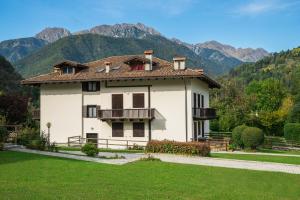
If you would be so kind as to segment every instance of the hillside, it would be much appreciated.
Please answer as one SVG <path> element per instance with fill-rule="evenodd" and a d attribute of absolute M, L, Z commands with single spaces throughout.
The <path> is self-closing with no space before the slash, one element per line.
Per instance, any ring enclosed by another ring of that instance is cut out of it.
<path fill-rule="evenodd" d="M 212 129 L 226 131 L 232 130 L 235 126 L 243 124 L 254 125 L 263 128 L 266 133 L 270 135 L 278 135 L 282 136 L 284 124 L 290 120 L 288 117 L 296 105 L 300 103 L 300 47 L 295 49 L 273 54 L 255 63 L 248 63 L 231 70 L 228 74 L 219 78 L 219 82 L 223 85 L 222 90 L 214 91 L 210 106 L 217 108 L 219 119 L 212 123 Z"/>
<path fill-rule="evenodd" d="M 142 54 L 145 49 L 153 49 L 155 53 L 155 56 L 171 61 L 175 55 L 180 55 L 188 57 L 187 65 L 190 66 L 203 68 L 208 73 L 215 75 L 222 74 L 225 70 L 223 65 L 204 58 L 197 55 L 192 51 L 186 47 L 178 44 L 160 36 L 148 36 L 144 39 L 126 38 L 120 38 L 108 37 L 95 34 L 84 34 L 80 35 L 75 35 L 63 38 L 55 42 L 48 45 L 19 61 L 15 65 L 16 69 L 25 77 L 39 74 L 49 72 L 54 64 L 65 59 L 77 61 L 82 63 L 91 61 L 114 55 Z"/>
<path fill-rule="evenodd" d="M 0 93 L 5 92 L 15 92 L 20 90 L 20 83 L 19 83 L 22 78 L 15 70 L 14 68 L 4 57 L 0 56 Z"/>
<path fill-rule="evenodd" d="M 32 37 L 28 38 L 24 38 L 8 40 L 0 42 L 0 55 L 4 56 L 5 58 L 11 62 L 14 62 L 23 58 L 38 49 L 46 45 L 47 43 L 46 41 Z"/>

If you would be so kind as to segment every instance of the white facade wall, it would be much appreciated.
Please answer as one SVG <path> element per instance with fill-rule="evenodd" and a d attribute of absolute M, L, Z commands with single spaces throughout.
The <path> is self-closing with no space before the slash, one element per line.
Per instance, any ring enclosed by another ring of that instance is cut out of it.
<path fill-rule="evenodd" d="M 52 126 L 50 130 L 51 142 L 66 143 L 69 136 L 81 136 L 85 138 L 87 133 L 98 133 L 98 138 L 113 140 L 124 140 L 149 141 L 149 131 L 148 121 L 145 119 L 145 137 L 133 137 L 132 126 L 132 122 L 124 121 L 124 137 L 112 137 L 111 123 L 95 118 L 82 118 L 82 107 L 88 105 L 98 105 L 103 109 L 111 109 L 111 94 L 123 94 L 123 101 L 124 109 L 128 108 L 132 108 L 132 93 L 144 93 L 145 101 L 145 108 L 148 108 L 148 87 L 145 85 L 150 85 L 151 107 L 157 109 L 156 117 L 151 123 L 151 133 L 152 139 L 161 140 L 165 139 L 179 141 L 186 141 L 186 136 L 189 142 L 193 136 L 192 99 L 192 95 L 194 91 L 201 93 L 205 96 L 205 107 L 209 107 L 209 101 L 208 88 L 207 84 L 195 79 L 191 80 L 173 79 L 175 80 L 131 81 L 108 82 L 108 86 L 122 86 L 120 87 L 105 87 L 105 83 L 101 82 L 100 91 L 94 92 L 82 92 L 82 88 L 80 83 L 57 84 L 47 84 L 41 86 L 41 130 L 47 132 L 46 122 L 50 122 Z M 205 121 L 206 132 L 209 132 L 209 122 Z M 125 85 L 128 86 L 134 85 L 135 87 L 121 87 Z M 138 85 L 142 87 L 136 87 Z"/>

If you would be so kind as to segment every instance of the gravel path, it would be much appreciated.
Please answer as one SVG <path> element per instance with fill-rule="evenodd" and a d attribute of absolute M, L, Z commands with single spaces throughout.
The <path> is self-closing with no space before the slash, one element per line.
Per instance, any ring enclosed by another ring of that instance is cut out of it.
<path fill-rule="evenodd" d="M 217 152 L 213 152 L 211 153 L 218 154 L 238 154 L 253 155 L 260 155 L 264 156 L 268 155 L 272 156 L 276 156 L 291 157 L 300 157 L 300 155 L 294 154 L 286 154 L 274 153 L 270 153 L 254 152 L 250 152 L 236 151 L 232 152 L 226 151 L 219 151 Z"/>
<path fill-rule="evenodd" d="M 244 169 L 255 170 L 264 171 L 281 172 L 295 174 L 300 174 L 300 165 L 285 164 L 255 161 L 247 161 L 239 160 L 227 159 L 213 158 L 205 157 L 183 156 L 179 155 L 163 154 L 151 154 L 155 157 L 160 159 L 165 162 L 177 163 L 186 164 L 202 165 L 209 166 L 222 167 L 231 168 Z"/>

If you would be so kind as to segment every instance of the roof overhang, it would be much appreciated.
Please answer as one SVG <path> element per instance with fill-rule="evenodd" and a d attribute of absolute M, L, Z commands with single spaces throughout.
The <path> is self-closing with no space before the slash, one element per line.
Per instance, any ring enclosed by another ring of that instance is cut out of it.
<path fill-rule="evenodd" d="M 196 75 L 175 76 L 163 76 L 135 77 L 123 77 L 113 78 L 109 77 L 103 78 L 80 79 L 64 80 L 55 80 L 39 81 L 35 81 L 25 80 L 21 81 L 22 86 L 23 85 L 36 85 L 54 83 L 71 83 L 93 81 L 117 81 L 136 80 L 157 80 L 176 79 L 188 79 L 197 78 L 207 83 L 210 89 L 211 88 L 221 88 L 220 84 L 214 80 L 203 74 L 203 75 L 194 76 Z"/>

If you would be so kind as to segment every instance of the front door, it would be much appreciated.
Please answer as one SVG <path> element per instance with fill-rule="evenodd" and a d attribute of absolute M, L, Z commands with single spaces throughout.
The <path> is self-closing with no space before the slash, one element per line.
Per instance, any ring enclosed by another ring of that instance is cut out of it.
<path fill-rule="evenodd" d="M 123 94 L 112 94 L 112 117 L 122 117 L 123 115 Z"/>

